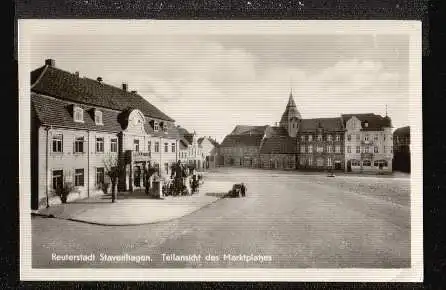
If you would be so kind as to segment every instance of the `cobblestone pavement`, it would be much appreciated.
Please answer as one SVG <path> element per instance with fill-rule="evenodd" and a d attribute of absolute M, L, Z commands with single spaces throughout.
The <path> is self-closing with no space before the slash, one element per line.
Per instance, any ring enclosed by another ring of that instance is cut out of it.
<path fill-rule="evenodd" d="M 225 168 L 206 173 L 206 181 L 234 183 L 245 182 L 248 189 L 246 198 L 225 198 L 183 218 L 158 224 L 120 227 L 91 225 L 63 220 L 35 217 L 32 221 L 33 267 L 152 267 L 156 268 L 207 267 L 212 268 L 216 267 L 333 268 L 393 268 L 410 267 L 410 178 L 347 176 L 328 177 L 324 174 L 305 174 L 264 170 L 236 169 L 230 170 Z M 94 262 L 52 261 L 52 254 L 92 254 L 96 255 Z M 150 261 L 137 263 L 128 260 L 117 262 L 101 260 L 101 254 L 112 255 L 141 255 L 150 256 Z M 177 261 L 177 257 L 195 254 L 201 258 Z M 214 256 L 213 261 L 205 260 L 208 254 Z"/>

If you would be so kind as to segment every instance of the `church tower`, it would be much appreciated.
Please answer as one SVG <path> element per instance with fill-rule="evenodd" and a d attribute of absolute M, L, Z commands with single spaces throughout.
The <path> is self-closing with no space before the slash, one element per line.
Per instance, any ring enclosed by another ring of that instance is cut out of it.
<path fill-rule="evenodd" d="M 288 103 L 280 121 L 280 126 L 287 130 L 289 136 L 292 137 L 296 137 L 299 128 L 300 122 L 302 118 L 300 114 L 294 101 L 294 99 L 292 93 L 292 89 L 290 92 Z"/>

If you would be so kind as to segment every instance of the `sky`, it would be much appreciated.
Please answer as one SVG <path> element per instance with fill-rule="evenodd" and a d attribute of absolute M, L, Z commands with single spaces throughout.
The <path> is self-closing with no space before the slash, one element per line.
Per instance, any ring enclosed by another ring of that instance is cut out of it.
<path fill-rule="evenodd" d="M 329 35 L 293 34 L 267 35 L 251 34 L 241 35 L 219 34 L 205 35 L 112 35 L 56 35 L 42 33 L 31 37 L 31 69 L 39 68 L 48 57 L 56 60 L 56 67 L 71 72 L 79 71 L 80 75 L 94 79 L 101 75 L 105 83 L 120 87 L 123 82 L 127 83 L 130 90 L 134 90 L 175 120 L 177 124 L 202 136 L 210 136 L 220 141 L 238 125 L 273 125 L 279 121 L 288 101 L 291 88 L 297 106 L 303 118 L 337 117 L 345 113 L 374 113 L 384 116 L 387 111 L 395 128 L 409 125 L 409 88 L 408 84 L 409 64 L 409 35 Z"/>

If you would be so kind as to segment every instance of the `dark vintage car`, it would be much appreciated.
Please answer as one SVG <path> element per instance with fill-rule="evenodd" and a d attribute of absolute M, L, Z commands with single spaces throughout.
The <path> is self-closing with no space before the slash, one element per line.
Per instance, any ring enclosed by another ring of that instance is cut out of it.
<path fill-rule="evenodd" d="M 232 198 L 240 197 L 244 197 L 246 194 L 246 186 L 242 183 L 238 184 L 234 184 L 232 189 L 228 192 L 227 197 L 234 197 Z"/>

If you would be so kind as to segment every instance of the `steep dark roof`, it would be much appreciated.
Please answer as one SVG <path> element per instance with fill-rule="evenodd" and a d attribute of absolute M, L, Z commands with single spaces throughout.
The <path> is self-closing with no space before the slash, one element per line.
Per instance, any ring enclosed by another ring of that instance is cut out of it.
<path fill-rule="evenodd" d="M 73 116 L 70 112 L 70 104 L 62 100 L 52 99 L 32 94 L 31 99 L 32 108 L 35 112 L 38 120 L 42 125 L 57 126 L 79 129 L 86 129 L 111 132 L 120 132 L 122 128 L 118 120 L 119 112 L 108 110 L 100 110 L 103 114 L 103 125 L 96 125 L 93 117 L 86 110 L 84 113 L 84 123 L 74 122 Z M 84 109 L 89 109 L 89 107 L 84 107 Z"/>
<path fill-rule="evenodd" d="M 260 150 L 260 154 L 292 154 L 297 153 L 297 145 L 296 138 L 285 136 L 275 136 L 270 138 L 266 138 L 263 143 Z"/>
<path fill-rule="evenodd" d="M 364 131 L 370 131 L 381 130 L 385 127 L 391 127 L 391 121 L 390 117 L 383 117 L 379 115 L 377 115 L 373 113 L 366 113 L 364 114 L 342 114 L 341 117 L 342 117 L 344 126 L 345 126 L 347 121 L 352 117 L 354 116 L 360 120 Z M 364 122 L 368 122 L 368 127 L 364 127 Z"/>
<path fill-rule="evenodd" d="M 300 119 L 302 118 L 300 113 L 298 110 L 293 97 L 291 92 L 290 94 L 288 102 L 288 103 L 284 112 L 282 115 L 280 122 L 280 123 L 284 123 L 288 122 L 288 118 L 290 113 L 291 113 L 292 117 L 296 117 Z"/>
<path fill-rule="evenodd" d="M 192 144 L 193 142 L 193 134 L 189 134 L 191 133 L 182 135 L 182 138 L 186 140 L 189 144 Z"/>
<path fill-rule="evenodd" d="M 121 111 L 129 107 L 138 108 L 146 116 L 172 122 L 175 121 L 169 117 L 153 105 L 147 101 L 141 96 L 136 93 L 129 92 L 113 86 L 84 77 L 79 77 L 74 74 L 65 71 L 51 66 L 44 66 L 31 72 L 31 77 L 32 91 L 38 93 L 51 96 L 57 98 L 85 104 L 113 109 Z"/>
<path fill-rule="evenodd" d="M 393 133 L 394 136 L 410 136 L 410 127 L 408 126 L 404 126 L 406 127 L 401 127 L 395 130 Z"/>
<path fill-rule="evenodd" d="M 288 136 L 288 133 L 286 129 L 282 127 L 278 126 L 272 126 L 268 128 L 268 133 L 271 134 L 271 137 L 276 136 Z"/>
<path fill-rule="evenodd" d="M 300 124 L 299 127 L 299 132 L 313 131 L 317 130 L 317 128 L 321 127 L 325 130 L 332 131 L 338 131 L 343 130 L 344 126 L 343 126 L 341 118 L 317 118 L 313 119 L 302 119 Z"/>
<path fill-rule="evenodd" d="M 230 134 L 225 137 L 220 147 L 228 147 L 249 146 L 256 146 L 256 147 L 260 146 L 263 136 L 263 134 L 249 135 L 232 135 Z"/>
<path fill-rule="evenodd" d="M 230 134 L 233 135 L 249 135 L 249 134 L 253 135 L 260 134 L 264 134 L 265 130 L 267 126 L 260 126 L 242 125 L 237 125 L 234 129 Z"/>
<path fill-rule="evenodd" d="M 102 112 L 103 118 L 103 125 L 96 125 L 93 114 L 89 110 L 96 108 L 95 106 L 81 105 L 84 110 L 84 123 L 75 122 L 71 112 L 72 103 L 63 100 L 51 98 L 34 94 L 31 94 L 31 103 L 37 119 L 41 125 L 54 126 L 77 129 L 84 129 L 114 133 L 122 131 L 122 126 L 119 120 L 122 113 L 114 110 L 102 109 L 98 110 Z M 156 132 L 155 132 L 150 124 L 146 121 L 145 128 L 146 132 L 151 135 L 157 137 L 161 137 L 171 139 L 178 139 L 178 133 L 175 127 L 170 127 L 166 133 L 161 130 Z"/>

